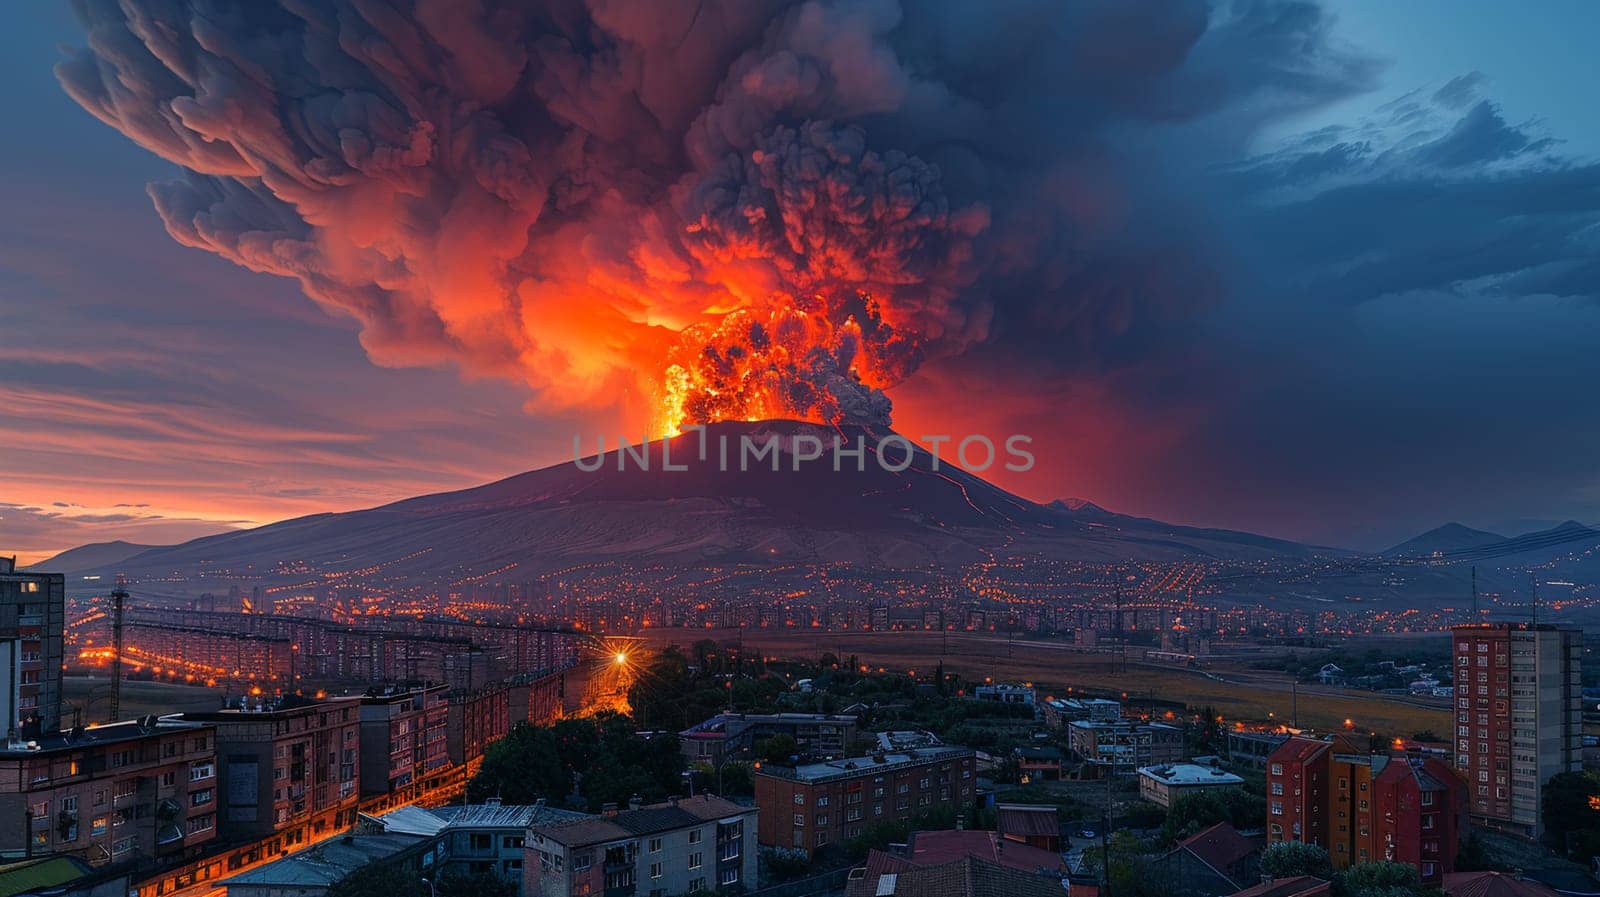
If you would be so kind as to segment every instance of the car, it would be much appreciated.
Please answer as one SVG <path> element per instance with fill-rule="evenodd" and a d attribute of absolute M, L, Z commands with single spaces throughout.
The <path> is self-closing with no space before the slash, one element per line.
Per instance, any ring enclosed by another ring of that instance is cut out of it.
<path fill-rule="evenodd" d="M 1084 839 L 1094 839 L 1098 837 L 1096 831 L 1085 829 L 1078 832 L 1078 837 Z"/>

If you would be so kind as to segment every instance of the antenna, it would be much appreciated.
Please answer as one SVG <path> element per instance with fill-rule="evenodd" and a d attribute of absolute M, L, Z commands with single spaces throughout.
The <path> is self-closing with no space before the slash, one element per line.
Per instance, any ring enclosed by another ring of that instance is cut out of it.
<path fill-rule="evenodd" d="M 110 595 L 112 599 L 112 624 L 113 652 L 111 676 L 110 713 L 109 723 L 120 721 L 120 705 L 124 644 L 124 616 L 125 602 L 130 597 L 126 589 L 126 576 L 118 573 L 115 586 Z"/>

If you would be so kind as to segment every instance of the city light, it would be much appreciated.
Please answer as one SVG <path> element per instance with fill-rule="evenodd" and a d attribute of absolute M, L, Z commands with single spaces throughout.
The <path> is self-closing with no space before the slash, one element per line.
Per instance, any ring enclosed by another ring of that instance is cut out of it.
<path fill-rule="evenodd" d="M 625 665 L 629 660 L 627 653 L 619 651 L 615 654 L 613 659 L 615 664 L 619 665 Z"/>

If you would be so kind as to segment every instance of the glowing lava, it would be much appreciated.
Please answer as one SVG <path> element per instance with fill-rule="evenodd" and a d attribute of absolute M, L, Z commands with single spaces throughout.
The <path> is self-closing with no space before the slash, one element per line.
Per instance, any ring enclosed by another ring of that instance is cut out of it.
<path fill-rule="evenodd" d="M 678 435 L 687 426 L 723 421 L 786 418 L 833 424 L 845 421 L 888 426 L 891 403 L 882 390 L 903 380 L 922 359 L 919 345 L 882 320 L 876 300 L 858 292 L 847 302 L 832 302 L 821 296 L 759 310 L 741 308 L 713 322 L 686 327 L 670 351 L 661 386 L 660 418 L 655 429 L 659 435 Z"/>

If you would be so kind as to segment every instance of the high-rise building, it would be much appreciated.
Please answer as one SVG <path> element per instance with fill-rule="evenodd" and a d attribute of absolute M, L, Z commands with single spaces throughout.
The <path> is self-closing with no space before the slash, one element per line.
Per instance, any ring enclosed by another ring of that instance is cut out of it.
<path fill-rule="evenodd" d="M 65 606 L 63 574 L 18 572 L 13 558 L 0 558 L 0 642 L 10 646 L 0 650 L 0 657 L 7 661 L 7 669 L 0 673 L 0 684 L 5 686 L 6 695 L 0 698 L 0 706 L 14 707 L 0 723 L 0 735 L 21 737 L 55 733 L 61 726 L 61 679 Z"/>
<path fill-rule="evenodd" d="M 1378 753 L 1362 749 L 1344 737 L 1322 740 L 1294 736 L 1268 756 L 1268 843 L 1305 842 L 1325 848 L 1335 869 L 1376 860 L 1400 861 L 1416 867 L 1425 883 L 1437 885 L 1452 870 L 1465 823 L 1466 790 L 1457 773 L 1438 757 L 1409 756 L 1401 752 Z"/>
<path fill-rule="evenodd" d="M 1582 769 L 1581 659 L 1582 630 L 1546 625 L 1496 623 L 1458 626 L 1453 629 L 1455 725 L 1455 765 L 1467 779 L 1472 817 L 1477 822 L 1534 837 L 1541 835 L 1541 790 L 1553 775 Z"/>

